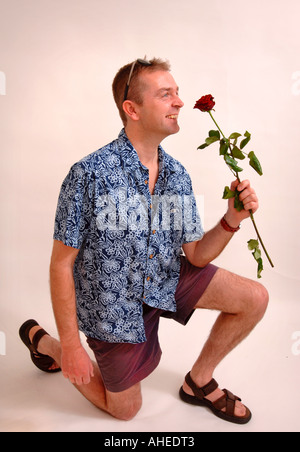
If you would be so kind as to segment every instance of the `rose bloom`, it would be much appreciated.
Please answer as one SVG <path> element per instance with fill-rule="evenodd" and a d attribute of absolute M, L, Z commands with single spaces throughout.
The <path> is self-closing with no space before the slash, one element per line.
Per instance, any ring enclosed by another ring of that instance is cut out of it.
<path fill-rule="evenodd" d="M 213 96 L 210 94 L 208 95 L 202 96 L 196 103 L 194 107 L 196 109 L 198 109 L 203 112 L 207 112 L 213 109 L 213 108 L 215 104 Z"/>

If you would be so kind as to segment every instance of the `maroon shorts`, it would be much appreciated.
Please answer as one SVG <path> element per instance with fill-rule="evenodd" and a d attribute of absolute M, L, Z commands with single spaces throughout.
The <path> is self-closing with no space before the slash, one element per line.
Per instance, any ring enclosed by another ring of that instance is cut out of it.
<path fill-rule="evenodd" d="M 120 392 L 125 390 L 147 377 L 158 366 L 162 353 L 158 338 L 158 329 L 160 317 L 169 318 L 175 320 L 185 326 L 193 314 L 196 304 L 204 292 L 218 268 L 214 265 L 210 264 L 203 268 L 194 267 L 182 256 L 181 263 L 180 279 L 176 290 L 175 297 L 177 305 L 177 311 L 173 312 L 165 311 L 160 309 L 152 308 L 145 304 L 143 306 L 144 312 L 143 316 L 147 341 L 139 344 L 121 343 L 109 343 L 92 338 L 87 337 L 87 342 L 89 346 L 93 351 L 101 373 L 106 389 L 112 392 Z"/>

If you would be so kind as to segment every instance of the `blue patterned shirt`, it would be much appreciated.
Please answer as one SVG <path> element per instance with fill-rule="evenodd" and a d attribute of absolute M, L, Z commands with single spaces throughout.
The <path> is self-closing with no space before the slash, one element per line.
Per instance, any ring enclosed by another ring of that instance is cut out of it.
<path fill-rule="evenodd" d="M 149 192 L 149 170 L 140 163 L 137 153 L 127 137 L 123 128 L 117 139 L 73 165 L 62 185 L 59 197 L 55 221 L 54 239 L 79 250 L 74 267 L 78 324 L 80 329 L 87 336 L 109 342 L 140 343 L 146 341 L 143 319 L 143 303 L 168 311 L 176 311 L 175 293 L 179 278 L 182 244 L 198 240 L 204 235 L 196 204 L 189 175 L 181 164 L 169 155 L 159 145 L 159 174 L 153 195 Z"/>

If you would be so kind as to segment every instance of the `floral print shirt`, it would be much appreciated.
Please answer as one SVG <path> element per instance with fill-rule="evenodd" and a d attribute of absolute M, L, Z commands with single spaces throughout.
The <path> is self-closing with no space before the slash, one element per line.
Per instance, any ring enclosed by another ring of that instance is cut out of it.
<path fill-rule="evenodd" d="M 149 190 L 149 170 L 140 163 L 137 153 L 127 137 L 124 128 L 117 139 L 73 165 L 62 185 L 59 197 L 55 221 L 54 239 L 79 250 L 74 267 L 78 324 L 80 329 L 86 336 L 113 343 L 140 343 L 146 341 L 143 319 L 143 303 L 168 311 L 176 311 L 175 293 L 180 273 L 180 256 L 182 252 L 182 244 L 202 239 L 203 232 L 189 175 L 181 164 L 169 155 L 159 145 L 159 176 L 152 196 Z"/>

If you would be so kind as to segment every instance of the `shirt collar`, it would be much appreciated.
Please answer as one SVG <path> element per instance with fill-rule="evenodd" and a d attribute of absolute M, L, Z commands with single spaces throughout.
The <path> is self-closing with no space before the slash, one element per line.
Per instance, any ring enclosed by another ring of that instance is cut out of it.
<path fill-rule="evenodd" d="M 146 171 L 147 169 L 141 162 L 135 149 L 130 141 L 127 136 L 124 127 L 119 134 L 118 139 L 121 145 L 120 148 L 121 156 L 125 164 L 124 169 L 130 172 L 139 168 L 141 168 Z M 176 169 L 173 160 L 164 150 L 160 144 L 158 148 L 159 158 L 159 166 L 160 172 L 164 170 L 168 173 L 172 173 L 176 172 Z"/>

